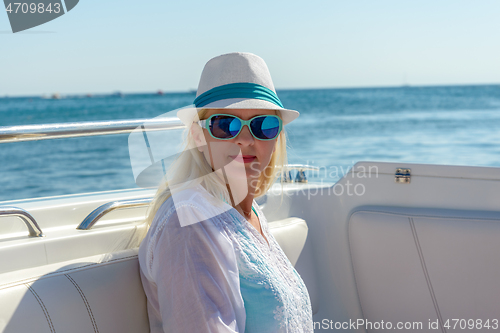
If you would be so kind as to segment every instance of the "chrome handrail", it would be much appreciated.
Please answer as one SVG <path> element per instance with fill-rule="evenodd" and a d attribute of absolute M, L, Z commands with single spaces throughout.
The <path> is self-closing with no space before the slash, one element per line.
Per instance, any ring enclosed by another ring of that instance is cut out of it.
<path fill-rule="evenodd" d="M 0 127 L 0 143 L 41 140 L 50 139 L 74 137 L 79 137 L 114 134 L 130 133 L 143 124 L 142 129 L 146 131 L 153 131 L 179 129 L 186 127 L 178 118 L 172 117 L 166 117 L 164 118 L 123 120 L 111 121 L 79 122 L 30 125 L 10 126 L 6 126 Z"/>
<path fill-rule="evenodd" d="M 0 207 L 0 217 L 12 216 L 17 217 L 24 221 L 29 230 L 29 235 L 32 237 L 45 237 L 41 229 L 33 216 L 23 209 L 18 207 L 7 207 L 3 206 L 5 207 Z"/>
<path fill-rule="evenodd" d="M 145 198 L 127 200 L 117 201 L 107 203 L 100 206 L 94 210 L 80 223 L 76 229 L 81 230 L 89 230 L 105 215 L 116 209 L 129 208 L 133 208 L 137 207 L 146 206 L 152 201 L 153 197 Z"/>

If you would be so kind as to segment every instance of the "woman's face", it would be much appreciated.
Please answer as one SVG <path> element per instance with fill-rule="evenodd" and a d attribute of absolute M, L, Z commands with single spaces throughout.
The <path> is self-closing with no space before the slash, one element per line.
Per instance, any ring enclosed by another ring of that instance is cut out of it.
<path fill-rule="evenodd" d="M 237 177 L 237 170 L 245 170 L 247 181 L 256 180 L 269 164 L 277 139 L 265 141 L 254 138 L 249 130 L 248 126 L 243 126 L 240 133 L 234 138 L 229 140 L 221 140 L 213 138 L 209 133 L 207 129 L 203 129 L 204 138 L 206 145 L 203 144 L 203 140 L 194 134 L 195 141 L 201 149 L 206 159 L 215 171 L 228 165 L 228 175 L 233 169 L 233 176 Z M 272 110 L 254 109 L 231 109 L 219 110 L 211 109 L 205 114 L 204 120 L 214 114 L 227 114 L 236 116 L 244 120 L 248 120 L 256 116 L 263 115 L 276 115 L 276 112 Z"/>

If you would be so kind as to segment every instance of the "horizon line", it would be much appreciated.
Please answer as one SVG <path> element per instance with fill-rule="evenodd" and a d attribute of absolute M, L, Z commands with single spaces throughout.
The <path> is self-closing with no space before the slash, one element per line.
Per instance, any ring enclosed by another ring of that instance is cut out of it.
<path fill-rule="evenodd" d="M 119 96 L 128 95 L 141 95 L 146 94 L 150 95 L 189 94 L 196 94 L 196 89 L 191 89 L 180 91 L 171 91 L 160 89 L 155 90 L 157 91 L 129 91 L 129 92 L 117 90 L 106 92 L 102 92 L 94 93 L 90 92 L 80 93 L 61 93 L 57 92 L 49 93 L 44 93 L 32 95 L 8 95 L 10 94 L 0 95 L 0 99 L 17 98 L 43 98 L 47 96 L 48 99 L 53 99 L 52 96 L 66 97 L 64 96 L 73 97 L 80 96 L 90 98 L 94 96 L 106 96 L 115 95 Z M 414 85 L 410 84 L 392 85 L 366 86 L 315 87 L 295 88 L 275 88 L 276 91 L 293 91 L 316 90 L 338 90 L 361 89 L 390 89 L 413 88 L 424 88 L 447 87 L 460 87 L 483 86 L 500 86 L 500 82 L 495 83 L 468 83 L 446 84 L 432 84 Z"/>

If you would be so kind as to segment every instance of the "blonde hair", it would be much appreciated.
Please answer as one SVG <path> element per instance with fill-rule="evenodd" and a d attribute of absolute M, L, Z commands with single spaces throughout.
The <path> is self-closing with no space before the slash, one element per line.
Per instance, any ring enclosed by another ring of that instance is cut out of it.
<path fill-rule="evenodd" d="M 202 153 L 198 151 L 189 127 L 186 130 L 185 139 L 183 143 L 183 151 L 168 169 L 167 174 L 169 175 L 170 181 L 163 178 L 153 199 L 149 205 L 146 215 L 146 221 L 149 228 L 158 210 L 165 201 L 172 195 L 170 190 L 169 185 L 181 186 L 188 179 L 197 179 L 205 175 L 203 179 L 206 190 L 216 198 L 222 198 L 227 202 L 231 202 L 229 194 L 225 185 L 214 172 Z M 278 176 L 281 176 L 281 182 L 283 182 L 284 170 L 283 166 L 287 164 L 286 139 L 284 128 L 279 135 L 269 163 L 259 177 L 257 183 L 255 194 L 255 199 L 265 194 L 273 184 Z M 199 119 L 204 119 L 209 109 L 201 109 L 198 113 Z M 276 114 L 281 117 L 280 111 L 276 109 Z"/>

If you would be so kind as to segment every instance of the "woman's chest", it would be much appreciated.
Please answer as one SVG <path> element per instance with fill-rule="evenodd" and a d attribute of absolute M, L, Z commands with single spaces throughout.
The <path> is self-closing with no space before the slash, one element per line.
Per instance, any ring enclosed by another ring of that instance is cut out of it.
<path fill-rule="evenodd" d="M 270 236 L 268 248 L 261 246 L 250 238 L 239 247 L 237 255 L 241 293 L 244 301 L 247 318 L 246 332 L 279 332 L 283 329 L 289 332 L 303 332 L 299 328 L 302 314 L 309 316 L 309 296 L 302 280 L 279 247 L 275 243 L 274 237 Z M 291 326 L 298 330 L 290 330 Z"/>

